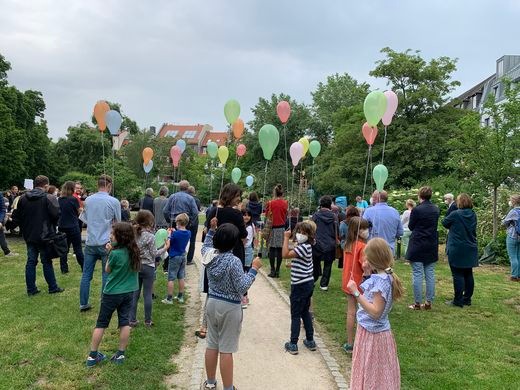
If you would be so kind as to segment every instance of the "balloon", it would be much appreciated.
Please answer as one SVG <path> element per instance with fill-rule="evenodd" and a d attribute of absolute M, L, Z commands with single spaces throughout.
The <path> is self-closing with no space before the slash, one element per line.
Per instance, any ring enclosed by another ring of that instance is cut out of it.
<path fill-rule="evenodd" d="M 315 158 L 318 156 L 321 150 L 321 145 L 318 140 L 314 140 L 310 142 L 309 147 L 309 151 L 312 157 Z"/>
<path fill-rule="evenodd" d="M 227 147 L 223 145 L 218 148 L 218 155 L 219 159 L 222 164 L 225 164 L 229 156 L 229 151 Z"/>
<path fill-rule="evenodd" d="M 245 145 L 244 144 L 240 144 L 237 146 L 236 153 L 239 157 L 240 157 L 244 156 L 247 150 Z"/>
<path fill-rule="evenodd" d="M 388 177 L 388 171 L 385 165 L 379 164 L 373 168 L 373 178 L 376 184 L 376 187 L 378 191 L 382 191 L 384 187 L 384 185 Z"/>
<path fill-rule="evenodd" d="M 210 140 L 207 144 L 207 153 L 209 154 L 210 158 L 214 158 L 217 156 L 218 150 L 218 146 L 215 142 L 211 141 Z"/>
<path fill-rule="evenodd" d="M 240 169 L 241 168 L 236 167 L 232 170 L 231 174 L 232 180 L 235 184 L 240 180 L 242 173 Z"/>
<path fill-rule="evenodd" d="M 146 173 L 148 174 L 153 168 L 153 162 L 151 159 L 148 164 L 144 163 L 143 164 L 143 168 L 145 172 Z"/>
<path fill-rule="evenodd" d="M 228 101 L 227 101 L 224 107 L 224 113 L 227 121 L 231 126 L 237 120 L 240 114 L 240 105 L 237 100 L 232 99 Z"/>
<path fill-rule="evenodd" d="M 150 162 L 153 157 L 154 152 L 153 151 L 150 147 L 147 147 L 143 149 L 142 155 L 144 163 L 147 164 Z"/>
<path fill-rule="evenodd" d="M 110 107 L 106 101 L 100 100 L 95 104 L 94 109 L 94 116 L 97 122 L 97 123 L 99 130 L 103 132 L 106 128 L 105 116 L 106 114 L 110 109 Z"/>
<path fill-rule="evenodd" d="M 155 245 L 157 249 L 162 248 L 160 247 L 164 246 L 165 242 L 168 237 L 168 233 L 166 229 L 159 229 L 155 234 Z"/>
<path fill-rule="evenodd" d="M 296 167 L 303 156 L 304 154 L 304 147 L 302 143 L 298 142 L 294 142 L 290 147 L 290 154 L 292 161 L 293 166 Z"/>
<path fill-rule="evenodd" d="M 266 124 L 259 130 L 259 142 L 263 151 L 264 158 L 267 160 L 271 160 L 272 157 L 275 150 L 278 145 L 279 141 L 279 133 L 275 126 L 270 124 Z"/>
<path fill-rule="evenodd" d="M 372 127 L 376 126 L 381 119 L 385 113 L 387 106 L 387 98 L 382 92 L 378 91 L 374 91 L 369 93 L 365 99 L 364 104 L 364 113 L 368 123 Z"/>
<path fill-rule="evenodd" d="M 245 180 L 246 181 L 246 185 L 249 187 L 251 187 L 253 185 L 254 181 L 254 177 L 250 175 L 248 175 Z"/>
<path fill-rule="evenodd" d="M 303 156 L 305 156 L 308 150 L 310 145 L 308 139 L 304 137 L 302 137 L 298 142 L 302 144 L 304 149 L 303 154 Z"/>
<path fill-rule="evenodd" d="M 172 162 L 174 167 L 178 167 L 181 158 L 182 152 L 182 151 L 179 145 L 176 145 L 172 147 L 170 151 L 170 155 L 172 159 Z"/>
<path fill-rule="evenodd" d="M 362 128 L 362 132 L 365 139 L 368 145 L 373 145 L 373 144 L 378 133 L 378 131 L 377 127 L 370 127 L 368 123 L 365 123 Z"/>
<path fill-rule="evenodd" d="M 238 118 L 233 124 L 232 126 L 233 134 L 236 139 L 240 139 L 243 135 L 244 129 L 244 123 L 242 119 Z"/>
<path fill-rule="evenodd" d="M 122 123 L 122 118 L 119 112 L 115 110 L 109 110 L 105 115 L 105 119 L 106 125 L 112 135 L 117 135 L 120 129 L 120 127 Z"/>
<path fill-rule="evenodd" d="M 398 105 L 398 98 L 396 94 L 392 91 L 390 89 L 389 91 L 385 91 L 384 94 L 387 100 L 387 105 L 386 110 L 383 116 L 382 117 L 382 123 L 386 126 L 390 125 L 392 121 L 393 116 L 395 113 L 397 109 Z"/>
<path fill-rule="evenodd" d="M 279 118 L 282 124 L 284 124 L 288 122 L 291 113 L 291 109 L 289 103 L 286 101 L 280 101 L 277 106 L 276 110 Z"/>
<path fill-rule="evenodd" d="M 182 139 L 179 139 L 178 141 L 177 139 L 176 146 L 180 146 L 179 147 L 181 151 L 182 154 L 185 151 L 186 147 L 186 141 Z"/>

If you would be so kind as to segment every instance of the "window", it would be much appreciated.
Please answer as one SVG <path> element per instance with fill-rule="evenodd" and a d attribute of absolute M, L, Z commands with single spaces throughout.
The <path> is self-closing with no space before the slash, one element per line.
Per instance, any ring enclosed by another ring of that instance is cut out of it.
<path fill-rule="evenodd" d="M 486 127 L 488 127 L 490 123 L 490 118 L 485 118 L 484 123 Z"/>
<path fill-rule="evenodd" d="M 472 103 L 472 108 L 475 109 L 477 108 L 477 95 L 474 95 L 474 97 L 473 95 L 471 99 Z"/>
<path fill-rule="evenodd" d="M 190 139 L 195 137 L 197 133 L 197 131 L 193 131 L 189 130 L 191 131 L 185 131 L 183 135 L 183 138 Z"/>
<path fill-rule="evenodd" d="M 178 133 L 178 131 L 176 130 L 170 130 L 166 132 L 165 136 L 174 137 L 176 137 Z"/>
<path fill-rule="evenodd" d="M 493 93 L 494 97 L 497 97 L 498 95 L 498 85 L 494 87 L 493 88 Z"/>
<path fill-rule="evenodd" d="M 503 60 L 501 60 L 497 62 L 497 76 L 500 77 L 502 76 L 504 72 L 503 65 Z"/>

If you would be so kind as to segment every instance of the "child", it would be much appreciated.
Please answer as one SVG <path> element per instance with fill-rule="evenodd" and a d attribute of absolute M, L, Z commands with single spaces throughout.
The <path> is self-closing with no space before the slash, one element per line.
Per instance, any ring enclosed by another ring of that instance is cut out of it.
<path fill-rule="evenodd" d="M 130 326 L 133 327 L 137 326 L 138 322 L 136 318 L 138 301 L 141 293 L 141 289 L 144 285 L 143 297 L 144 299 L 145 325 L 150 328 L 153 324 L 152 319 L 152 302 L 153 286 L 155 278 L 156 257 L 161 256 L 169 247 L 169 240 L 166 240 L 163 247 L 157 251 L 153 231 L 155 223 L 153 214 L 147 210 L 142 210 L 137 213 L 135 220 L 136 240 L 140 253 L 141 265 L 141 269 L 139 273 L 139 288 L 134 292 L 133 297 L 132 309 L 130 315 Z"/>
<path fill-rule="evenodd" d="M 221 224 L 216 231 L 217 219 L 213 217 L 202 250 L 203 257 L 208 259 L 206 266 L 209 283 L 209 291 L 206 312 L 208 328 L 205 360 L 207 379 L 204 383 L 204 389 L 216 389 L 216 374 L 217 364 L 220 354 L 220 372 L 222 377 L 224 390 L 234 389 L 233 384 L 233 353 L 237 352 L 242 320 L 241 299 L 253 283 L 258 270 L 263 265 L 259 257 L 255 258 L 252 262 L 249 272 L 244 274 L 241 260 L 233 254 L 233 249 L 239 237 L 239 230 L 235 225 L 228 223 Z M 207 256 L 213 251 L 215 255 Z"/>
<path fill-rule="evenodd" d="M 175 219 L 177 230 L 174 229 L 170 237 L 168 273 L 168 284 L 167 286 L 168 294 L 166 298 L 162 300 L 162 303 L 169 304 L 173 304 L 174 281 L 178 279 L 179 289 L 178 295 L 174 298 L 180 303 L 184 303 L 184 284 L 186 261 L 186 247 L 189 242 L 191 237 L 191 232 L 185 228 L 189 222 L 189 218 L 186 213 L 178 214 Z"/>
<path fill-rule="evenodd" d="M 393 254 L 386 241 L 380 238 L 373 238 L 368 243 L 364 250 L 367 263 L 376 272 L 361 284 L 362 295 L 359 291 L 358 286 L 353 279 L 348 282 L 347 287 L 359 305 L 357 313 L 357 329 L 353 353 L 350 389 L 354 390 L 361 389 L 400 389 L 400 370 L 395 341 L 390 326 L 388 315 L 392 307 L 393 300 L 397 300 L 402 296 L 403 290 L 400 280 L 391 268 L 393 264 Z"/>
<path fill-rule="evenodd" d="M 242 214 L 248 235 L 244 242 L 245 255 L 244 270 L 247 273 L 251 267 L 252 262 L 253 258 L 255 233 L 255 229 L 253 225 L 252 217 L 251 212 L 247 210 L 243 210 Z M 249 303 L 249 297 L 247 291 L 242 300 L 242 308 L 244 309 L 248 307 Z"/>
<path fill-rule="evenodd" d="M 130 210 L 130 206 L 128 200 L 123 199 L 120 203 L 121 203 L 121 220 L 124 222 L 130 222 L 131 217 Z"/>
<path fill-rule="evenodd" d="M 297 224 L 295 228 L 297 245 L 293 250 L 289 250 L 289 241 L 291 234 L 290 230 L 285 231 L 282 252 L 283 257 L 293 259 L 290 264 L 291 272 L 291 292 L 290 296 L 291 308 L 291 330 L 290 341 L 285 343 L 285 350 L 291 354 L 298 354 L 298 348 L 297 344 L 300 332 L 301 320 L 303 322 L 306 334 L 306 339 L 302 342 L 310 351 L 316 351 L 316 344 L 313 337 L 314 333 L 311 314 L 309 310 L 314 287 L 312 252 L 312 244 L 314 243 L 316 231 L 316 225 L 311 221 L 305 221 Z"/>
<path fill-rule="evenodd" d="M 136 243 L 133 227 L 129 223 L 119 222 L 114 225 L 111 237 L 112 243 L 106 245 L 109 255 L 105 270 L 108 274 L 107 281 L 103 291 L 101 304 L 96 326 L 93 332 L 91 344 L 91 350 L 86 362 L 87 367 L 92 367 L 106 359 L 106 355 L 98 351 L 105 330 L 109 325 L 113 313 L 116 309 L 118 313 L 118 324 L 120 331 L 119 350 L 112 356 L 111 361 L 117 364 L 122 364 L 125 359 L 125 352 L 129 339 L 130 331 L 129 318 L 132 305 L 133 293 L 138 287 L 138 273 L 140 266 L 139 250 Z"/>
<path fill-rule="evenodd" d="M 357 286 L 361 286 L 363 275 L 363 262 L 364 258 L 363 251 L 365 247 L 369 232 L 369 226 L 368 221 L 359 217 L 352 217 L 348 223 L 347 233 L 345 241 L 344 254 L 344 266 L 342 276 L 342 289 L 347 295 L 347 314 L 346 323 L 347 341 L 342 347 L 345 352 L 351 353 L 353 349 L 353 345 L 355 325 L 355 318 L 357 305 L 355 297 L 351 295 L 347 285 L 350 280 L 353 280 Z"/>

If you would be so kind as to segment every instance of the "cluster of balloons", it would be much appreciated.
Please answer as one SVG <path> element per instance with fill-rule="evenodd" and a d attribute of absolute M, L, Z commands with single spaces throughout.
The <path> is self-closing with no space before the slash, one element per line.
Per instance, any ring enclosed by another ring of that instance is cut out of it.
<path fill-rule="evenodd" d="M 302 137 L 298 142 L 294 142 L 290 148 L 290 154 L 293 166 L 296 167 L 301 159 L 306 156 L 308 150 L 313 158 L 317 157 L 321 151 L 321 145 L 318 140 L 314 140 L 309 143 L 309 141 L 306 137 Z"/>
<path fill-rule="evenodd" d="M 107 102 L 102 99 L 95 104 L 94 109 L 94 116 L 97 122 L 99 130 L 103 132 L 108 128 L 111 134 L 114 136 L 118 135 L 122 122 L 122 118 L 120 113 L 115 110 L 111 110 Z"/>
<path fill-rule="evenodd" d="M 174 167 L 178 167 L 181 159 L 181 157 L 186 148 L 186 141 L 182 139 L 178 139 L 176 143 L 170 150 L 170 156 L 172 159 L 172 163 Z"/>

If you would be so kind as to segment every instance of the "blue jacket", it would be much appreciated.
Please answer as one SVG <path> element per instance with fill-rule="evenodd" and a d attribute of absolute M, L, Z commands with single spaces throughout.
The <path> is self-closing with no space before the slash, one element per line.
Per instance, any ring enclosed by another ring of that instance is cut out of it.
<path fill-rule="evenodd" d="M 190 224 L 194 224 L 198 217 L 198 209 L 195 200 L 191 195 L 184 191 L 180 191 L 171 195 L 168 200 L 163 210 L 164 217 L 169 224 L 174 220 L 177 215 L 184 213 L 188 214 L 190 220 Z"/>
<path fill-rule="evenodd" d="M 0 223 L 3 224 L 6 214 L 6 209 L 3 197 L 3 193 L 0 192 Z"/>

